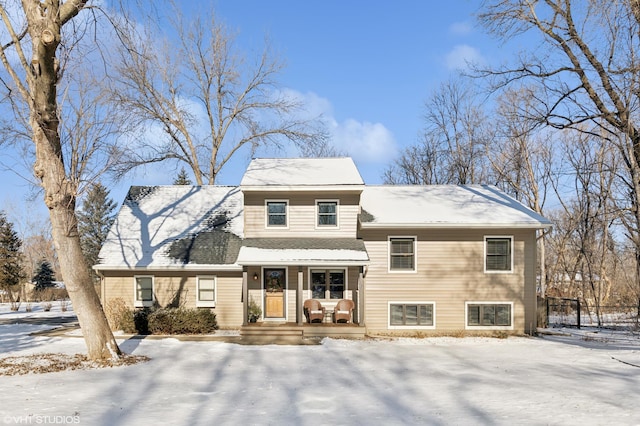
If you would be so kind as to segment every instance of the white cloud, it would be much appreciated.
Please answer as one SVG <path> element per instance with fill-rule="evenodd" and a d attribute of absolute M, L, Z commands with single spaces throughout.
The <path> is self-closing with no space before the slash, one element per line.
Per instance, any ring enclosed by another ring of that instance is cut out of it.
<path fill-rule="evenodd" d="M 312 92 L 302 93 L 289 89 L 282 92 L 296 99 L 305 105 L 305 110 L 309 117 L 315 117 L 322 116 L 330 134 L 332 144 L 338 152 L 350 156 L 355 160 L 370 163 L 385 163 L 397 153 L 397 146 L 394 136 L 382 123 L 375 123 L 348 118 L 341 121 L 335 118 L 331 101 Z"/>
<path fill-rule="evenodd" d="M 449 28 L 449 32 L 454 35 L 463 36 L 468 34 L 471 33 L 471 32 L 473 28 L 468 22 L 464 21 L 462 22 L 456 22 L 452 24 Z"/>
<path fill-rule="evenodd" d="M 396 154 L 396 142 L 392 134 L 383 124 L 379 123 L 361 122 L 354 119 L 348 119 L 339 123 L 334 121 L 330 129 L 333 139 L 333 143 L 339 152 L 345 152 L 355 160 L 359 160 L 365 162 L 386 162 Z"/>
<path fill-rule="evenodd" d="M 457 45 L 445 56 L 445 63 L 447 67 L 452 70 L 463 70 L 468 68 L 470 64 L 481 64 L 485 62 L 479 50 L 466 44 Z"/>

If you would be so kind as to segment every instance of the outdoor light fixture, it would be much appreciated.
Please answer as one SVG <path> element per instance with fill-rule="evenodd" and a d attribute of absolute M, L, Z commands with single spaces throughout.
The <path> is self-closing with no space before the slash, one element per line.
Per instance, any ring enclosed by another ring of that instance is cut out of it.
<path fill-rule="evenodd" d="M 254 273 L 253 278 L 254 281 L 257 281 L 258 279 L 258 274 L 256 273 Z"/>

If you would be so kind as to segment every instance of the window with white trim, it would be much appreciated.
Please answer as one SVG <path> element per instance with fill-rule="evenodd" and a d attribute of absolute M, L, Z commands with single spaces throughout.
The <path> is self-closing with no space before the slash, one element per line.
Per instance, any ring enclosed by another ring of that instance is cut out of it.
<path fill-rule="evenodd" d="M 267 227 L 287 227 L 288 225 L 287 215 L 288 211 L 288 201 L 284 200 L 276 200 L 272 201 L 266 201 L 266 223 Z"/>
<path fill-rule="evenodd" d="M 398 302 L 389 302 L 389 326 L 393 328 L 396 327 L 408 328 L 429 327 L 433 328 L 435 324 L 434 319 L 435 304 L 431 302 L 405 303 Z"/>
<path fill-rule="evenodd" d="M 338 227 L 338 201 L 323 201 L 316 201 L 317 221 L 317 227 Z"/>
<path fill-rule="evenodd" d="M 154 299 L 153 294 L 153 276 L 134 276 L 134 307 L 149 307 L 153 306 Z"/>
<path fill-rule="evenodd" d="M 216 276 L 198 276 L 196 284 L 196 307 L 215 307 L 216 297 Z"/>
<path fill-rule="evenodd" d="M 513 237 L 485 237 L 485 272 L 512 272 L 513 266 L 512 246 L 513 241 Z"/>
<path fill-rule="evenodd" d="M 311 272 L 311 286 L 312 298 L 317 299 L 341 299 L 345 298 L 345 270 L 323 270 L 313 269 Z"/>
<path fill-rule="evenodd" d="M 393 272 L 414 272 L 416 269 L 415 250 L 416 242 L 416 237 L 389 237 L 389 270 Z"/>
<path fill-rule="evenodd" d="M 481 328 L 511 328 L 513 323 L 513 305 L 512 303 L 466 302 L 467 316 L 467 327 L 472 328 L 476 327 Z"/>

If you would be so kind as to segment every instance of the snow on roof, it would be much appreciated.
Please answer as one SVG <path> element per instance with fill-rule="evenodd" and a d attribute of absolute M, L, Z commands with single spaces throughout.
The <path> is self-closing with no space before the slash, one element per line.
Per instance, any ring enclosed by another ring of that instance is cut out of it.
<path fill-rule="evenodd" d="M 354 264 L 361 265 L 369 262 L 369 258 L 363 241 L 355 238 L 255 238 L 244 240 L 238 256 L 237 263 L 243 265 L 274 265 L 291 264 L 302 265 L 311 264 L 315 265 L 324 264 Z"/>
<path fill-rule="evenodd" d="M 243 196 L 238 187 L 215 186 L 195 186 L 177 185 L 172 186 L 132 187 L 118 214 L 99 255 L 100 259 L 98 269 L 121 268 L 147 268 L 194 264 L 234 264 L 243 234 Z M 230 249 L 236 253 L 229 256 Z"/>
<path fill-rule="evenodd" d="M 460 186 L 450 185 L 418 186 L 403 186 L 366 186 L 361 195 L 362 218 L 362 227 L 390 226 L 441 227 L 484 227 L 543 228 L 551 226 L 551 222 L 493 186 L 477 185 Z"/>
<path fill-rule="evenodd" d="M 279 159 L 253 159 L 243 177 L 241 183 L 241 187 L 264 186 L 282 186 L 286 187 L 299 186 L 356 185 L 364 185 L 363 179 L 351 158 L 281 158 Z"/>

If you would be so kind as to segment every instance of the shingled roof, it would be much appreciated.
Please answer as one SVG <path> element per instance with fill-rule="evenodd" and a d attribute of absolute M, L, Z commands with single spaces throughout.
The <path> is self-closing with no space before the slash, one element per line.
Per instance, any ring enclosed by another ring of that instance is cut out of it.
<path fill-rule="evenodd" d="M 217 265 L 238 267 L 235 263 L 243 235 L 243 196 L 238 187 L 216 186 L 132 186 L 119 212 L 99 255 L 99 263 L 95 269 L 120 269 L 182 267 L 200 267 L 204 265 Z"/>

